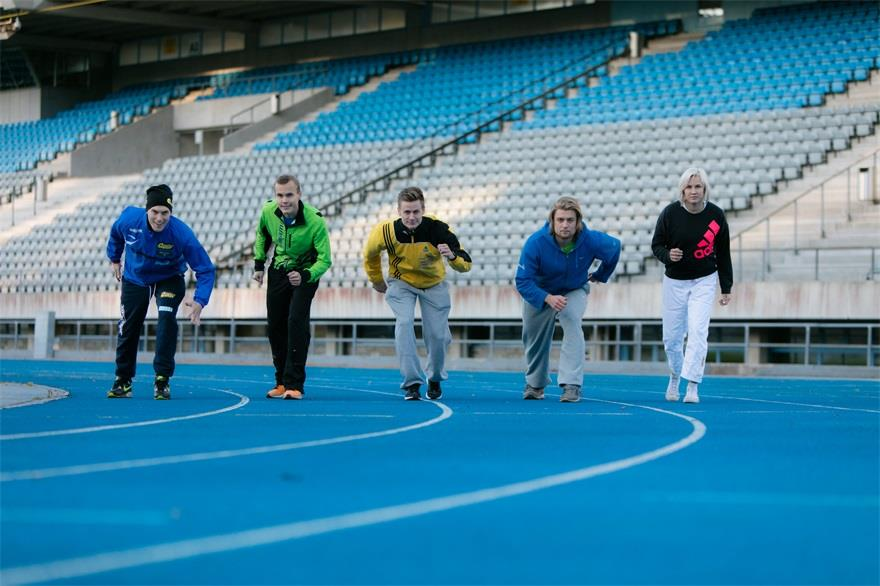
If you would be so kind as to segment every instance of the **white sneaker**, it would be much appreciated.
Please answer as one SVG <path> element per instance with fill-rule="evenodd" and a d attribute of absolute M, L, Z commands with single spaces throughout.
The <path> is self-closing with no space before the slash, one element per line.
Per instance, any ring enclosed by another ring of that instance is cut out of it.
<path fill-rule="evenodd" d="M 677 377 L 670 377 L 668 385 L 665 396 L 666 401 L 674 402 L 678 401 L 680 396 L 678 388 L 680 379 Z"/>
<path fill-rule="evenodd" d="M 700 401 L 698 394 L 698 385 L 692 382 L 688 382 L 686 394 L 684 400 L 685 403 L 699 403 Z"/>

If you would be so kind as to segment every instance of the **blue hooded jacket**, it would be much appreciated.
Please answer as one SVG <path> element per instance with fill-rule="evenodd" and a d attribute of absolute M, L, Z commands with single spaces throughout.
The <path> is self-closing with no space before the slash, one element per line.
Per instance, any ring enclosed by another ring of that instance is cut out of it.
<path fill-rule="evenodd" d="M 210 258 L 190 227 L 172 215 L 162 232 L 155 232 L 149 227 L 146 209 L 137 207 L 127 207 L 111 227 L 107 248 L 107 255 L 111 262 L 119 262 L 125 249 L 126 255 L 123 277 L 131 283 L 142 286 L 149 286 L 168 278 L 185 273 L 188 265 L 195 271 L 197 283 L 193 299 L 204 307 L 208 304 L 215 280 L 215 268 Z"/>
<path fill-rule="evenodd" d="M 620 254 L 621 245 L 618 239 L 601 232 L 588 230 L 586 223 L 582 222 L 582 229 L 574 242 L 575 246 L 567 255 L 562 251 L 551 232 L 549 222 L 545 222 L 544 226 L 529 237 L 523 247 L 516 275 L 516 287 L 523 299 L 531 305 L 539 309 L 544 307 L 546 295 L 561 295 L 580 288 L 588 288 L 589 269 L 595 259 L 599 259 L 602 263 L 593 275 L 594 281 L 607 282 L 616 267 Z"/>

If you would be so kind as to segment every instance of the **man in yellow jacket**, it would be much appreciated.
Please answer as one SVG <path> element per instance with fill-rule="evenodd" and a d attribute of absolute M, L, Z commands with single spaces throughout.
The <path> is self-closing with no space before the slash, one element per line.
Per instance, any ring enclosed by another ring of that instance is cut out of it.
<path fill-rule="evenodd" d="M 398 194 L 398 219 L 382 222 L 373 228 L 364 249 L 364 266 L 367 276 L 375 290 L 386 295 L 386 300 L 395 315 L 395 342 L 403 380 L 401 387 L 405 392 L 405 400 L 420 400 L 420 386 L 428 382 L 428 399 L 437 400 L 442 396 L 441 381 L 446 380 L 445 359 L 448 347 L 451 342 L 448 320 L 451 304 L 448 286 L 445 280 L 444 256 L 451 268 L 459 272 L 469 272 L 472 263 L 471 259 L 447 224 L 433 217 L 424 215 L 425 201 L 423 192 L 417 187 L 407 187 Z M 424 342 L 427 348 L 427 366 L 423 371 L 417 352 L 414 321 L 416 299 L 420 304 Z M 388 251 L 389 272 L 387 282 L 382 273 L 381 256 L 383 251 Z"/>

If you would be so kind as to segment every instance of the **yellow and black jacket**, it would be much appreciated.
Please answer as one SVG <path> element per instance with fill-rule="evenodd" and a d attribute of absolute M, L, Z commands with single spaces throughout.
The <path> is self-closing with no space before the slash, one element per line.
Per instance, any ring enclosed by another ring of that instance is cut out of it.
<path fill-rule="evenodd" d="M 442 243 L 446 243 L 455 254 L 455 258 L 448 261 L 451 268 L 459 272 L 466 272 L 470 270 L 472 262 L 470 255 L 462 248 L 457 238 L 447 224 L 431 216 L 424 216 L 418 227 L 412 231 L 408 230 L 400 219 L 386 221 L 379 224 L 371 231 L 364 249 L 364 267 L 369 280 L 373 283 L 381 283 L 383 279 L 381 261 L 381 252 L 387 250 L 389 258 L 389 277 L 401 280 L 416 288 L 423 289 L 432 287 L 443 281 L 446 272 L 442 256 L 436 247 Z"/>

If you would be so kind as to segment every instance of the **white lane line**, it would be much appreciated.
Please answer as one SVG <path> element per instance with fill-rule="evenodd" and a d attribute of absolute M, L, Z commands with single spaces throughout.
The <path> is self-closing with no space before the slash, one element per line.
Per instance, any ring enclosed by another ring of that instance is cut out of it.
<path fill-rule="evenodd" d="M 26 480 L 33 480 L 148 467 L 195 462 L 272 453 L 307 448 L 330 445 L 398 434 L 430 426 L 451 417 L 453 411 L 441 402 L 429 402 L 441 409 L 441 414 L 429 420 L 413 424 L 381 431 L 347 435 L 323 439 L 245 448 L 136 459 L 59 467 L 16 471 L 0 473 L 0 482 L 8 482 Z"/>
<path fill-rule="evenodd" d="M 880 413 L 880 410 L 860 408 L 843 407 L 819 404 L 780 401 L 765 399 L 705 394 L 701 393 L 701 397 L 708 398 L 715 398 L 759 402 L 825 409 L 873 413 Z M 237 382 L 251 384 L 272 384 L 271 380 L 262 381 L 251 379 L 237 379 L 221 377 L 217 378 L 210 378 L 181 375 L 174 378 L 200 381 L 229 382 L 227 383 Z M 622 389 L 618 387 L 600 387 L 608 392 L 644 394 L 657 394 L 659 391 Z M 356 391 L 361 390 L 336 386 L 331 384 L 323 385 L 310 384 L 309 387 Z M 65 373 L 62 378 L 94 378 L 94 375 L 83 375 L 76 373 Z M 309 380 L 331 383 L 334 379 L 319 377 L 313 377 Z M 810 377 L 786 377 L 791 379 L 818 381 L 824 380 Z M 835 379 L 862 383 L 864 379 Z M 52 371 L 46 371 L 41 374 L 57 376 L 59 373 Z M 728 378 L 748 379 L 753 377 L 730 377 Z M 501 392 L 512 393 L 521 391 L 509 391 L 501 390 Z M 549 393 L 548 397 L 559 396 Z M 767 379 L 754 379 L 763 381 Z"/>
<path fill-rule="evenodd" d="M 539 411 L 533 412 L 473 412 L 465 415 L 478 415 L 501 416 L 507 415 L 516 416 L 545 416 L 543 415 L 560 416 L 631 416 L 632 413 L 609 412 L 605 413 L 589 412 L 561 412 Z"/>
<path fill-rule="evenodd" d="M 234 405 L 207 412 L 202 412 L 183 416 L 118 424 L 36 432 L 0 435 L 0 440 L 4 441 L 58 436 L 76 434 L 98 432 L 110 430 L 155 425 L 212 416 L 240 408 L 249 403 L 250 399 L 238 393 L 221 389 L 213 389 L 239 398 L 239 402 Z"/>
<path fill-rule="evenodd" d="M 687 420 L 693 426 L 690 434 L 679 440 L 656 449 L 633 456 L 554 475 L 474 491 L 334 516 L 162 544 L 26 566 L 15 567 L 0 571 L 0 584 L 41 583 L 54 580 L 61 580 L 111 571 L 282 542 L 348 529 L 390 522 L 521 495 L 623 470 L 652 461 L 679 451 L 699 441 L 706 434 L 706 427 L 701 421 L 688 416 L 656 408 L 610 401 L 596 400 L 603 402 L 645 409 Z"/>
<path fill-rule="evenodd" d="M 832 406 L 830 405 L 783 401 L 776 400 L 723 395 L 707 394 L 700 392 L 700 398 L 714 398 L 774 404 L 778 404 L 812 408 L 872 413 L 880 413 L 880 410 L 863 408 Z M 638 390 L 622 389 L 614 387 L 598 387 L 605 391 L 612 392 L 622 392 L 630 394 L 662 394 L 662 392 L 649 390 Z"/>
<path fill-rule="evenodd" d="M 720 395 L 705 395 L 701 393 L 700 397 L 729 399 L 742 401 L 795 406 L 813 408 L 836 410 L 871 413 L 880 413 L 880 410 L 872 409 L 834 406 L 827 405 L 773 400 Z"/>
<path fill-rule="evenodd" d="M 797 409 L 795 410 L 736 410 L 730 411 L 730 413 L 739 414 L 779 414 L 786 415 L 806 413 L 822 413 L 825 411 L 812 409 Z"/>
<path fill-rule="evenodd" d="M 370 414 L 357 414 L 303 413 L 237 413 L 234 417 L 290 417 L 313 418 L 394 418 L 394 415 Z"/>

